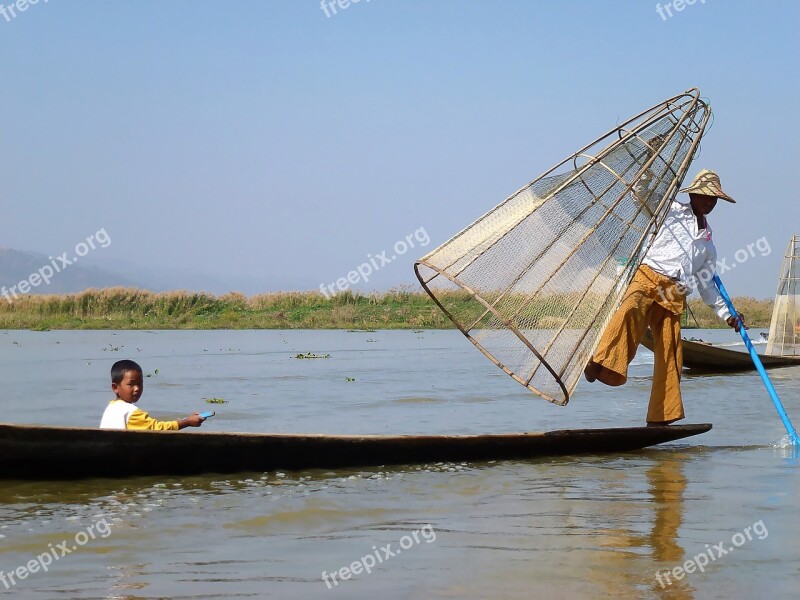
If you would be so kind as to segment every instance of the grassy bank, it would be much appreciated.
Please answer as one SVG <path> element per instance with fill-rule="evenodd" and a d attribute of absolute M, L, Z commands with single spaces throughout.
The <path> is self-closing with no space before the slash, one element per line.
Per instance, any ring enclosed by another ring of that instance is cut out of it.
<path fill-rule="evenodd" d="M 203 293 L 183 292 L 154 293 L 135 289 L 113 288 L 101 290 L 88 290 L 79 294 L 21 297 L 12 304 L 0 301 L 0 328 L 9 329 L 296 329 L 353 328 L 365 329 L 410 328 L 449 328 L 449 321 L 424 294 L 399 290 L 380 294 L 363 295 L 347 291 L 329 299 L 317 292 L 279 292 L 248 297 L 237 293 L 215 296 Z"/>
<path fill-rule="evenodd" d="M 744 315 L 748 327 L 769 328 L 773 305 L 773 300 L 763 300 L 747 297 L 732 298 L 735 308 Z M 691 298 L 688 303 L 691 313 L 687 314 L 684 323 L 686 327 L 713 328 L 722 328 L 727 327 L 717 316 L 712 309 L 705 305 L 700 298 Z"/>
<path fill-rule="evenodd" d="M 79 294 L 20 297 L 11 304 L 0 300 L 0 329 L 344 329 L 402 329 L 451 328 L 451 323 L 422 291 L 394 290 L 385 293 L 364 295 L 347 291 L 329 299 L 317 292 L 280 292 L 249 297 L 236 293 L 217 296 L 202 293 L 182 292 L 155 293 L 132 289 L 113 288 L 102 290 L 88 290 Z M 753 326 L 766 327 L 770 322 L 772 301 L 742 298 L 735 301 Z M 696 299 L 689 303 L 701 327 L 718 327 L 723 325 L 711 310 Z M 468 310 L 466 294 L 451 293 L 447 306 L 458 312 L 461 304 Z M 690 315 L 687 325 L 694 326 L 694 321 Z"/>

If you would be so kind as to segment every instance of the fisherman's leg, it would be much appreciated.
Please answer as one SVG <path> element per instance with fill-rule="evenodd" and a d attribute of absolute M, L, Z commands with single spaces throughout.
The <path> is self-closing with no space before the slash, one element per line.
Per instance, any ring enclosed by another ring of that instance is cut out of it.
<path fill-rule="evenodd" d="M 654 304 L 648 294 L 634 281 L 629 288 L 619 308 L 613 316 L 605 330 L 595 354 L 584 372 L 588 381 L 598 380 L 607 385 L 616 386 L 624 384 L 627 380 L 627 367 L 633 359 L 647 327 L 649 314 Z"/>
<path fill-rule="evenodd" d="M 680 316 L 673 313 L 658 305 L 654 305 L 650 322 L 654 340 L 654 351 L 655 359 L 653 381 L 647 417 L 647 423 L 664 424 L 685 418 L 680 388 L 680 384 L 682 364 L 682 352 L 680 330 Z"/>

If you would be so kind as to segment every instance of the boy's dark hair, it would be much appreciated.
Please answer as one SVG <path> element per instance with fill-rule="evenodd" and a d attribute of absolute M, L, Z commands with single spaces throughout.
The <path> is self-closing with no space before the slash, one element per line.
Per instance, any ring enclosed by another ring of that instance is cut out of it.
<path fill-rule="evenodd" d="M 112 383 L 117 384 L 121 383 L 126 372 L 133 371 L 143 374 L 143 370 L 139 364 L 132 360 L 124 359 L 114 363 L 111 368 L 111 379 Z"/>

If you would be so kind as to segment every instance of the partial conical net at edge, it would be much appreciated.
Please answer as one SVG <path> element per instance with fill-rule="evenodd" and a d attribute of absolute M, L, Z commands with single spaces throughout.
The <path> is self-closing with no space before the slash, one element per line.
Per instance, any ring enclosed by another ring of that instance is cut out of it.
<path fill-rule="evenodd" d="M 710 116 L 709 106 L 699 98 L 699 90 L 688 90 L 649 109 L 618 126 L 534 180 L 417 262 L 414 269 L 424 289 L 462 332 L 496 365 L 531 391 L 556 404 L 566 404 L 623 293 L 688 170 Z"/>
<path fill-rule="evenodd" d="M 800 236 L 794 235 L 790 241 L 782 265 L 773 310 L 766 352 L 768 355 L 783 356 L 800 356 L 800 297 L 798 293 L 798 280 L 800 276 Z"/>

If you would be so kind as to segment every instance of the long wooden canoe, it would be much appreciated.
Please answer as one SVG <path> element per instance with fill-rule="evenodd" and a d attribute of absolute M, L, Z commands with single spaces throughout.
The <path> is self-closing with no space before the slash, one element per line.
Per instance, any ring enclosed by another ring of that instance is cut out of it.
<path fill-rule="evenodd" d="M 693 341 L 682 339 L 683 361 L 684 366 L 693 370 L 713 372 L 728 371 L 739 371 L 756 370 L 749 353 L 698 341 Z M 765 368 L 772 368 L 794 366 L 800 366 L 800 357 L 787 357 L 758 354 Z M 651 331 L 649 329 L 642 340 L 641 344 L 652 351 L 654 343 Z"/>
<path fill-rule="evenodd" d="M 712 429 L 712 424 L 700 424 L 647 427 L 563 430 L 546 432 L 479 435 L 434 435 L 420 436 L 370 435 L 276 434 L 121 431 L 80 428 L 0 424 L 0 479 L 72 479 L 94 477 L 121 477 L 139 475 L 171 475 L 327 468 L 337 468 L 438 462 L 477 461 L 582 454 L 626 452 L 703 433 Z"/>

